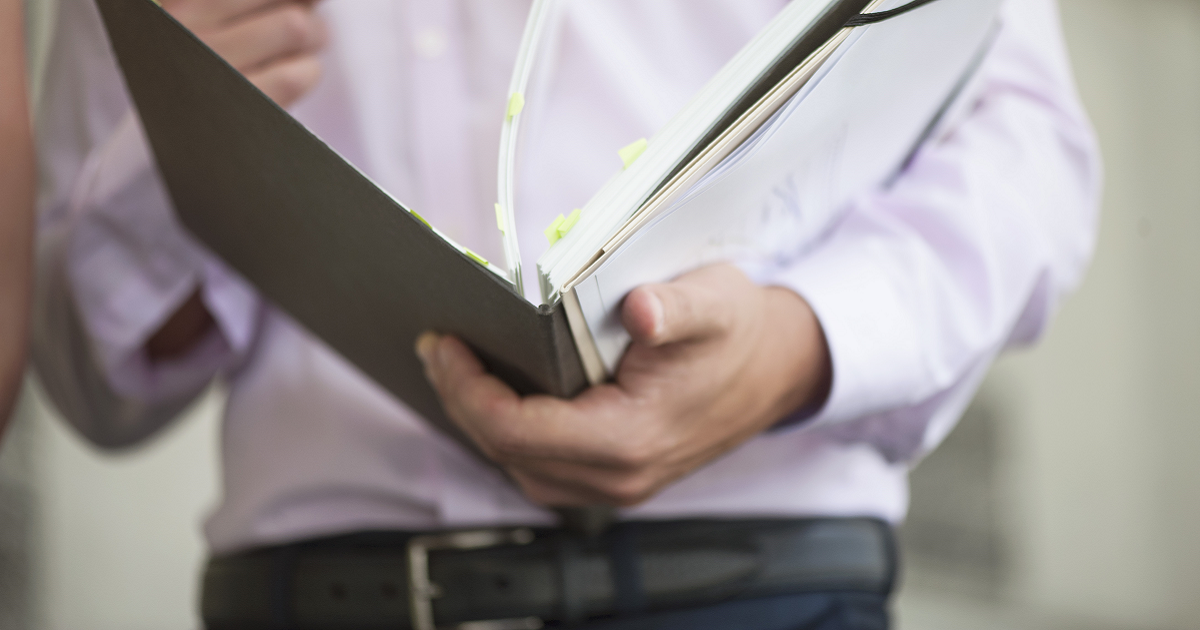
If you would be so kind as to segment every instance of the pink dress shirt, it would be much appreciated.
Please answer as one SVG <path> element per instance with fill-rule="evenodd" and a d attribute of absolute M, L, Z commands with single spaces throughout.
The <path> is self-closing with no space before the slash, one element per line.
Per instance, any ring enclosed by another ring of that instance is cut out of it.
<path fill-rule="evenodd" d="M 217 377 L 230 391 L 223 422 L 223 498 L 205 528 L 214 552 L 364 529 L 424 529 L 500 524 L 550 524 L 553 514 L 527 501 L 503 476 L 442 436 L 269 303 L 180 228 L 155 171 L 92 2 L 69 0 L 61 8 L 39 115 L 41 244 L 35 360 L 47 388 L 74 426 L 100 445 L 135 443 L 163 425 Z M 1074 90 L 1053 0 L 1011 0 L 1004 6 L 1002 31 L 960 113 L 943 125 L 890 190 L 864 190 L 820 244 L 756 275 L 756 281 L 793 288 L 813 306 L 825 329 L 835 366 L 832 394 L 816 417 L 760 435 L 623 514 L 627 518 L 790 515 L 872 515 L 899 522 L 907 510 L 907 468 L 949 432 L 997 354 L 1007 346 L 1036 339 L 1062 295 L 1079 281 L 1093 246 L 1100 181 L 1097 145 Z M 291 112 L 397 198 L 409 203 L 443 231 L 492 260 L 501 259 L 493 212 L 499 122 L 528 0 L 328 0 L 320 6 L 332 33 L 321 84 Z M 540 232 L 553 216 L 579 206 L 620 166 L 617 149 L 656 130 L 784 4 L 781 0 L 562 0 L 563 10 L 528 98 L 517 210 L 525 267 L 530 270 L 546 244 Z M 149 365 L 142 349 L 145 340 L 197 286 L 219 326 L 185 360 Z"/>

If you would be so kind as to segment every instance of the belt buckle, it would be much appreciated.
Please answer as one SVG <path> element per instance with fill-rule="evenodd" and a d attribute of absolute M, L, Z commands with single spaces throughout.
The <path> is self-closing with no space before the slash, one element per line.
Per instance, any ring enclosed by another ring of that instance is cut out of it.
<path fill-rule="evenodd" d="M 534 541 L 534 532 L 528 528 L 496 528 L 453 532 L 416 536 L 410 539 L 407 545 L 407 557 L 411 622 L 412 630 L 439 630 L 434 620 L 432 600 L 441 597 L 443 589 L 432 581 L 428 567 L 428 552 L 435 550 L 471 550 L 506 545 L 524 545 Z M 455 630 L 537 630 L 543 627 L 543 621 L 536 617 L 472 621 L 444 627 Z"/>

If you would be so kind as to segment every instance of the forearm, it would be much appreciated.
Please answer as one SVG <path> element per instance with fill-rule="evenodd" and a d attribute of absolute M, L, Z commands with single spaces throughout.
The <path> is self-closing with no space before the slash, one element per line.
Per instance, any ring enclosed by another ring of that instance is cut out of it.
<path fill-rule="evenodd" d="M 892 187 L 857 199 L 843 219 L 819 245 L 771 280 L 802 294 L 821 319 L 833 359 L 833 382 L 826 406 L 806 425 L 847 441 L 868 441 L 893 461 L 907 461 L 921 454 L 948 432 L 991 361 L 1005 346 L 1037 338 L 1061 297 L 1079 282 L 1093 248 L 1101 171 L 1094 137 L 1074 91 L 1051 2 L 1008 2 L 1002 31 L 981 71 L 979 91 L 962 118 L 926 143 Z"/>
<path fill-rule="evenodd" d="M 39 384 L 59 413 L 83 436 L 95 445 L 105 448 L 122 448 L 136 444 L 165 426 L 203 390 L 209 379 L 203 374 L 191 381 L 191 386 L 172 388 L 172 394 L 152 399 L 117 390 L 111 383 L 112 373 L 102 368 L 102 359 L 96 355 L 98 346 L 86 330 L 64 268 L 64 234 L 50 230 L 42 235 L 35 256 L 35 287 L 32 323 L 32 344 L 31 361 L 39 376 Z M 121 372 L 119 378 L 129 381 L 129 376 Z M 173 376 L 159 373 L 160 378 Z"/>
<path fill-rule="evenodd" d="M 33 175 L 32 142 L 26 92 L 24 43 L 21 0 L 0 0 L 0 432 L 4 425 L 19 387 L 27 347 L 28 309 L 31 287 L 31 272 L 33 217 Z"/>
<path fill-rule="evenodd" d="M 265 0 L 249 0 L 220 8 L 198 0 L 171 0 L 162 4 L 166 9 L 236 67 L 284 108 L 312 88 L 320 74 L 320 65 L 314 53 L 325 44 L 325 28 L 312 10 L 313 2 L 272 3 Z M 212 332 L 216 323 L 203 297 L 203 287 L 198 287 L 177 307 L 147 339 L 144 349 L 150 362 L 172 361 L 185 357 L 202 343 Z"/>
<path fill-rule="evenodd" d="M 34 299 L 32 356 L 48 396 L 72 425 L 96 444 L 115 447 L 133 443 L 156 430 L 206 386 L 217 373 L 243 359 L 260 319 L 261 302 L 256 293 L 204 250 L 182 228 L 175 216 L 127 96 L 96 5 L 85 1 L 58 13 L 40 93 L 36 133 L 39 182 L 37 269 Z M 172 318 L 184 304 L 201 306 L 195 317 Z"/>
<path fill-rule="evenodd" d="M 828 396 L 832 378 L 832 361 L 823 329 L 809 304 L 793 291 L 777 287 L 765 287 L 766 320 L 771 332 L 764 339 L 757 355 L 773 366 L 768 373 L 771 377 L 766 394 L 772 404 L 767 415 L 769 423 L 764 429 L 801 410 L 815 410 L 823 404 Z"/>

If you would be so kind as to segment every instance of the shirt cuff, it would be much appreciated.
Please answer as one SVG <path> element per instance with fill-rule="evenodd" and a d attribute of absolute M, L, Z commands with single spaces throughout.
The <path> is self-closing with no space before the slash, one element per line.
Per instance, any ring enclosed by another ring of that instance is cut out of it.
<path fill-rule="evenodd" d="M 262 306 L 262 302 L 257 293 L 248 282 L 218 259 L 209 255 L 204 263 L 202 298 L 223 337 L 234 354 L 241 356 L 247 352 L 255 334 Z"/>
<path fill-rule="evenodd" d="M 67 258 L 67 269 L 81 317 L 112 386 L 121 394 L 156 400 L 179 394 L 185 389 L 202 385 L 250 344 L 260 302 L 254 291 L 187 234 L 174 215 L 171 202 L 153 164 L 139 124 L 132 114 L 90 159 L 72 197 L 71 212 L 72 231 Z M 143 354 L 146 341 L 198 287 L 203 287 L 201 296 L 217 323 L 217 339 L 207 339 L 192 353 L 171 365 L 151 364 Z"/>

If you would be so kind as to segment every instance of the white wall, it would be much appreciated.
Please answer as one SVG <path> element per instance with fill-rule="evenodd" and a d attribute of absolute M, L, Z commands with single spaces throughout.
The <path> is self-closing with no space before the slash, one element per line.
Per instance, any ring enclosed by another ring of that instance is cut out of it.
<path fill-rule="evenodd" d="M 200 523 L 217 498 L 217 421 L 220 399 L 216 393 L 205 398 L 174 426 L 141 449 L 123 454 L 99 454 L 57 419 L 37 394 L 31 396 L 34 460 L 33 474 L 38 483 L 34 522 L 36 527 L 34 622 L 43 630 L 188 630 L 200 627 L 195 611 L 196 581 L 204 555 Z"/>
<path fill-rule="evenodd" d="M 1118 620 L 1132 627 L 1200 628 L 1200 527 L 1200 468 L 1196 458 L 1200 429 L 1200 211 L 1200 3 L 1188 0 L 1074 0 L 1063 5 L 1081 88 L 1102 138 L 1109 175 L 1100 246 L 1093 271 L 1081 293 L 1068 305 L 1043 348 L 1005 364 L 997 374 L 1021 404 L 1016 495 L 1028 520 L 1018 525 L 1025 552 L 1020 597 L 1047 607 Z"/>
<path fill-rule="evenodd" d="M 1101 137 L 1108 174 L 1101 234 L 1095 262 L 1080 292 L 1070 300 L 1042 344 L 1034 351 L 1012 354 L 998 364 L 985 387 L 1010 410 L 1001 475 L 1006 497 L 1005 526 L 1013 556 L 1004 596 L 988 605 L 997 616 L 1020 620 L 1015 627 L 1200 628 L 1200 457 L 1200 169 L 1200 3 L 1190 0 L 1062 0 L 1064 21 L 1081 91 Z M 936 605 L 954 620 L 956 603 L 917 588 L 902 606 L 929 628 L 937 622 Z M 987 614 L 988 607 L 968 607 L 975 614 Z"/>

